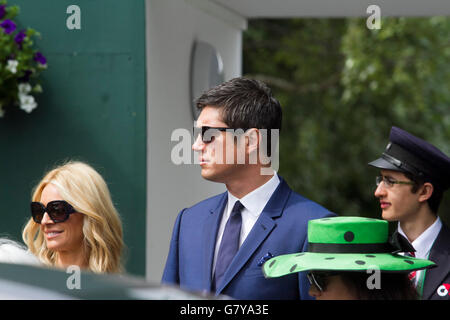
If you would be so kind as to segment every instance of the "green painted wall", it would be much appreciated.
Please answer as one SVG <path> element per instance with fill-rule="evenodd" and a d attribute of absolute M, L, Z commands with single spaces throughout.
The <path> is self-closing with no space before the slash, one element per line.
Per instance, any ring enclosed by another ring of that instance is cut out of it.
<path fill-rule="evenodd" d="M 22 10 L 16 19 L 20 27 L 32 27 L 41 33 L 42 37 L 36 44 L 47 58 L 49 68 L 42 73 L 42 85 L 44 92 L 37 97 L 38 107 L 30 114 L 17 110 L 0 119 L 0 234 L 21 241 L 21 231 L 29 216 L 29 204 L 32 188 L 47 170 L 66 159 L 76 159 L 88 162 L 100 172 L 108 183 L 114 201 L 122 218 L 124 229 L 124 239 L 128 249 L 126 268 L 128 272 L 140 275 L 145 274 L 146 164 L 146 103 L 145 32 L 145 0 L 126 1 L 118 0 L 41 0 L 37 1 L 23 0 L 9 0 L 9 5 L 18 4 Z M 81 10 L 81 30 L 68 30 L 65 23 L 70 14 L 66 14 L 67 6 L 77 4 Z"/>

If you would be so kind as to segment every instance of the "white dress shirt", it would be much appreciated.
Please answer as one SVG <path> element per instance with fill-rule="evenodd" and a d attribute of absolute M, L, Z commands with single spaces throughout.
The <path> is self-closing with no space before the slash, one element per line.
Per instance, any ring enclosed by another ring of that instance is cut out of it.
<path fill-rule="evenodd" d="M 415 255 L 416 258 L 424 259 L 428 259 L 430 252 L 431 248 L 439 233 L 442 227 L 442 223 L 439 217 L 437 217 L 436 221 L 429 227 L 417 238 L 411 243 L 415 250 L 416 250 Z M 424 270 L 420 270 L 416 272 L 415 283 L 416 288 L 418 283 L 423 275 Z M 399 222 L 398 227 L 398 232 L 402 235 L 407 239 L 408 239 L 406 235 L 402 229 Z"/>
<path fill-rule="evenodd" d="M 228 201 L 223 213 L 217 236 L 215 250 L 212 272 L 214 273 L 216 261 L 220 246 L 225 227 L 235 203 L 235 202 L 239 200 L 244 207 L 241 212 L 242 220 L 239 247 L 242 245 L 245 240 L 274 192 L 279 185 L 280 181 L 275 171 L 272 178 L 264 184 L 243 197 L 241 200 L 237 198 L 228 191 Z"/>

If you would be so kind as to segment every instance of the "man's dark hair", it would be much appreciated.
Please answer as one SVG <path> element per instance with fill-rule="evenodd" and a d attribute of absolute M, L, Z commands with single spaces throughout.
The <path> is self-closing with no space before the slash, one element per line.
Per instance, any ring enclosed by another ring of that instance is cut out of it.
<path fill-rule="evenodd" d="M 406 178 L 407 178 L 413 182 L 415 183 L 412 187 L 411 192 L 416 193 L 420 187 L 421 186 L 426 182 L 428 182 L 432 184 L 434 188 L 433 192 L 431 196 L 427 201 L 430 208 L 433 213 L 437 215 L 438 210 L 443 197 L 443 189 L 437 184 L 429 179 L 419 177 L 408 172 L 405 172 L 404 174 Z"/>
<path fill-rule="evenodd" d="M 223 83 L 203 93 L 196 101 L 197 108 L 202 109 L 207 106 L 216 107 L 221 108 L 222 121 L 231 128 L 277 129 L 281 131 L 282 115 L 282 110 L 279 102 L 272 94 L 271 90 L 267 85 L 262 82 L 257 80 L 240 77 Z M 270 157 L 271 144 L 270 133 L 268 129 L 267 136 L 268 136 L 267 153 Z"/>
<path fill-rule="evenodd" d="M 223 120 L 227 125 L 234 128 L 281 129 L 282 112 L 280 104 L 277 99 L 272 96 L 271 89 L 261 81 L 240 77 L 221 84 L 205 92 L 197 99 L 196 104 L 200 110 L 207 106 L 217 107 L 221 107 Z"/>

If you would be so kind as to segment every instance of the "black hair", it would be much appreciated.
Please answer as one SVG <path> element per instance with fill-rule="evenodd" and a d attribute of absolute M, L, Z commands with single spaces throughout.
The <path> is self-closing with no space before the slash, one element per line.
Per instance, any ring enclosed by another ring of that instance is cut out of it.
<path fill-rule="evenodd" d="M 416 300 L 419 298 L 416 290 L 409 279 L 407 273 L 403 272 L 394 273 L 382 272 L 380 274 L 380 288 L 369 289 L 367 285 L 368 274 L 364 272 L 343 272 L 338 275 L 340 275 L 344 283 L 350 287 L 355 293 L 358 300 Z"/>
<path fill-rule="evenodd" d="M 277 129 L 281 132 L 282 114 L 282 110 L 279 101 L 273 96 L 270 88 L 262 82 L 257 80 L 239 77 L 230 80 L 210 89 L 202 94 L 196 101 L 197 108 L 201 110 L 207 106 L 221 108 L 222 121 L 231 128 L 248 128 L 267 129 L 267 156 L 270 156 L 271 146 L 271 142 L 269 129 Z M 265 146 L 266 144 L 262 142 L 261 146 Z"/>
<path fill-rule="evenodd" d="M 408 172 L 404 172 L 405 177 L 415 183 L 412 187 L 411 192 L 416 193 L 422 185 L 426 182 L 428 182 L 432 184 L 434 188 L 431 196 L 427 201 L 430 208 L 433 213 L 437 215 L 438 210 L 443 197 L 443 190 L 439 185 L 427 178 L 422 177 L 418 177 L 418 176 Z"/>

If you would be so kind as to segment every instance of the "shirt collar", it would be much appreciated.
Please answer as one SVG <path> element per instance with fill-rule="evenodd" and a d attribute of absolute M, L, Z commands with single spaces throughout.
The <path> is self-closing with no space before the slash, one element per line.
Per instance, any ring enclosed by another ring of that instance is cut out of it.
<path fill-rule="evenodd" d="M 436 221 L 429 227 L 417 238 L 410 244 L 414 247 L 416 251 L 415 256 L 422 258 L 427 258 L 429 252 L 442 227 L 442 223 L 439 217 L 437 217 Z M 399 223 L 398 228 L 399 233 L 407 238 Z"/>
<path fill-rule="evenodd" d="M 280 181 L 278 175 L 275 173 L 271 179 L 264 184 L 243 197 L 244 198 L 239 199 L 228 192 L 228 208 L 233 208 L 235 202 L 239 200 L 242 204 L 252 215 L 257 216 L 261 213 L 268 202 L 273 193 L 279 185 Z"/>

